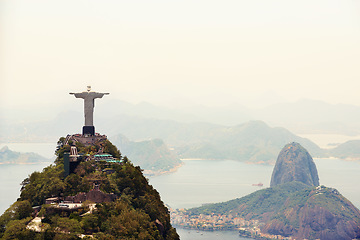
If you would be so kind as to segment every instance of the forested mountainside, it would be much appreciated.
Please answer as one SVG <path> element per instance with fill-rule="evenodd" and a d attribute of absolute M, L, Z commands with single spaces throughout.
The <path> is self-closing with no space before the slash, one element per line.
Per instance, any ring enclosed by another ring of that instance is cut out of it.
<path fill-rule="evenodd" d="M 248 221 L 254 220 L 259 223 L 252 227 L 259 228 L 263 234 L 290 236 L 297 239 L 351 239 L 360 237 L 360 211 L 348 200 L 344 197 L 335 189 L 323 186 L 315 187 L 309 187 L 308 185 L 298 182 L 292 182 L 261 190 L 241 198 L 222 203 L 211 204 L 188 210 L 186 214 L 192 219 L 201 214 L 206 215 L 215 215 L 232 216 L 232 218 L 242 218 Z"/>
<path fill-rule="evenodd" d="M 175 229 L 171 226 L 169 212 L 161 200 L 158 192 L 151 186 L 143 175 L 140 167 L 135 167 L 126 157 L 122 157 L 118 149 L 108 140 L 87 146 L 77 143 L 78 154 L 82 159 L 68 176 L 64 176 L 64 153 L 70 151 L 71 146 L 65 143 L 65 139 L 61 138 L 58 143 L 55 163 L 45 168 L 40 172 L 34 172 L 22 182 L 20 198 L 0 216 L 0 238 L 5 239 L 79 239 L 83 237 L 90 239 L 179 239 Z M 111 156 L 111 161 L 97 160 L 97 156 Z M 96 154 L 101 149 L 102 155 Z"/>

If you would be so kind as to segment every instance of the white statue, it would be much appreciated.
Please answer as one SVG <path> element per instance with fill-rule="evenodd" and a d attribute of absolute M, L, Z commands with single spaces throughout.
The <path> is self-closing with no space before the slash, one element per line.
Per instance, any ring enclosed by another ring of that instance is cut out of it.
<path fill-rule="evenodd" d="M 94 99 L 97 98 L 101 98 L 105 95 L 107 95 L 110 93 L 105 93 L 91 92 L 91 86 L 87 86 L 87 92 L 75 93 L 71 93 L 69 94 L 75 95 L 76 98 L 83 98 L 84 100 L 84 110 L 85 122 L 85 126 L 93 126 L 93 119 L 94 103 Z"/>

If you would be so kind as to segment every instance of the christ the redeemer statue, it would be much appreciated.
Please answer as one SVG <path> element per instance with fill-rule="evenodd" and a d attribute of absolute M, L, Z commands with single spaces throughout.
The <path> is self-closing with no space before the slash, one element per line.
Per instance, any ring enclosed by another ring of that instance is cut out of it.
<path fill-rule="evenodd" d="M 85 125 L 83 128 L 83 135 L 87 134 L 94 135 L 95 133 L 95 129 L 93 125 L 93 114 L 95 102 L 94 100 L 97 98 L 101 98 L 105 95 L 107 95 L 110 93 L 105 93 L 91 92 L 91 86 L 87 86 L 87 91 L 85 92 L 86 91 L 79 93 L 69 93 L 75 96 L 76 98 L 80 98 L 84 99 L 84 109 Z"/>

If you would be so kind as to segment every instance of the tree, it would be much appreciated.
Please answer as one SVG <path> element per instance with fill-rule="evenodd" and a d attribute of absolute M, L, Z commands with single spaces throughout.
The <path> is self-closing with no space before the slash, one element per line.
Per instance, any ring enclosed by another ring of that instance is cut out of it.
<path fill-rule="evenodd" d="M 104 148 L 103 151 L 110 154 L 114 157 L 120 159 L 121 159 L 121 154 L 119 150 L 108 140 L 106 140 L 104 144 Z"/>
<path fill-rule="evenodd" d="M 99 224 L 98 217 L 96 215 L 92 214 L 86 214 L 82 219 L 81 223 L 82 227 L 85 231 L 86 233 L 90 233 L 99 231 Z"/>
<path fill-rule="evenodd" d="M 51 165 L 45 168 L 41 173 L 37 172 L 32 173 L 29 177 L 28 183 L 22 191 L 20 195 L 20 200 L 28 200 L 34 205 L 40 205 L 44 203 L 46 198 L 54 196 L 58 196 L 65 190 L 66 186 L 63 180 L 63 173 L 64 171 L 62 163 L 55 166 Z"/>
<path fill-rule="evenodd" d="M 6 228 L 7 228 L 8 223 L 14 220 L 18 220 L 29 217 L 31 214 L 33 210 L 29 201 L 25 200 L 26 201 L 18 201 L 11 205 L 0 217 L 0 233 L 4 233 Z"/>
<path fill-rule="evenodd" d="M 2 239 L 6 240 L 9 239 L 17 239 L 21 240 L 34 239 L 35 237 L 35 232 L 26 229 L 26 226 L 29 221 L 30 223 L 31 218 L 32 217 L 30 217 L 20 220 L 13 220 L 8 223 L 6 227 L 6 231 L 4 233 L 2 237 Z"/>
<path fill-rule="evenodd" d="M 71 219 L 64 217 L 60 218 L 58 218 L 56 222 L 53 225 L 61 231 L 65 232 L 74 233 L 82 233 L 82 229 L 80 223 L 75 219 Z"/>
<path fill-rule="evenodd" d="M 66 184 L 64 193 L 66 197 L 67 196 L 75 195 L 79 192 L 87 192 L 89 191 L 91 187 L 89 183 L 85 178 L 81 178 L 79 175 L 75 174 L 69 174 L 65 179 L 65 184 Z"/>

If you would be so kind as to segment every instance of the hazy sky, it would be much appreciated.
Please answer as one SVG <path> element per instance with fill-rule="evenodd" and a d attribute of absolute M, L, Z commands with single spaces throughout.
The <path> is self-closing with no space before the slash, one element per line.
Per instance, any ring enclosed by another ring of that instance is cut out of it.
<path fill-rule="evenodd" d="M 347 103 L 360 105 L 360 1 L 332 0 L 305 1 L 239 0 L 169 1 L 118 1 L 32 0 L 2 0 L 0 4 L 0 55 L 1 107 L 41 105 L 74 101 L 68 92 L 85 90 L 87 85 L 92 85 L 94 90 L 110 92 L 112 97 L 133 102 L 146 101 L 166 105 L 175 103 L 217 105 L 236 103 L 247 105 L 265 105 L 279 101 L 292 101 L 303 98 L 317 99 L 332 103 Z"/>

